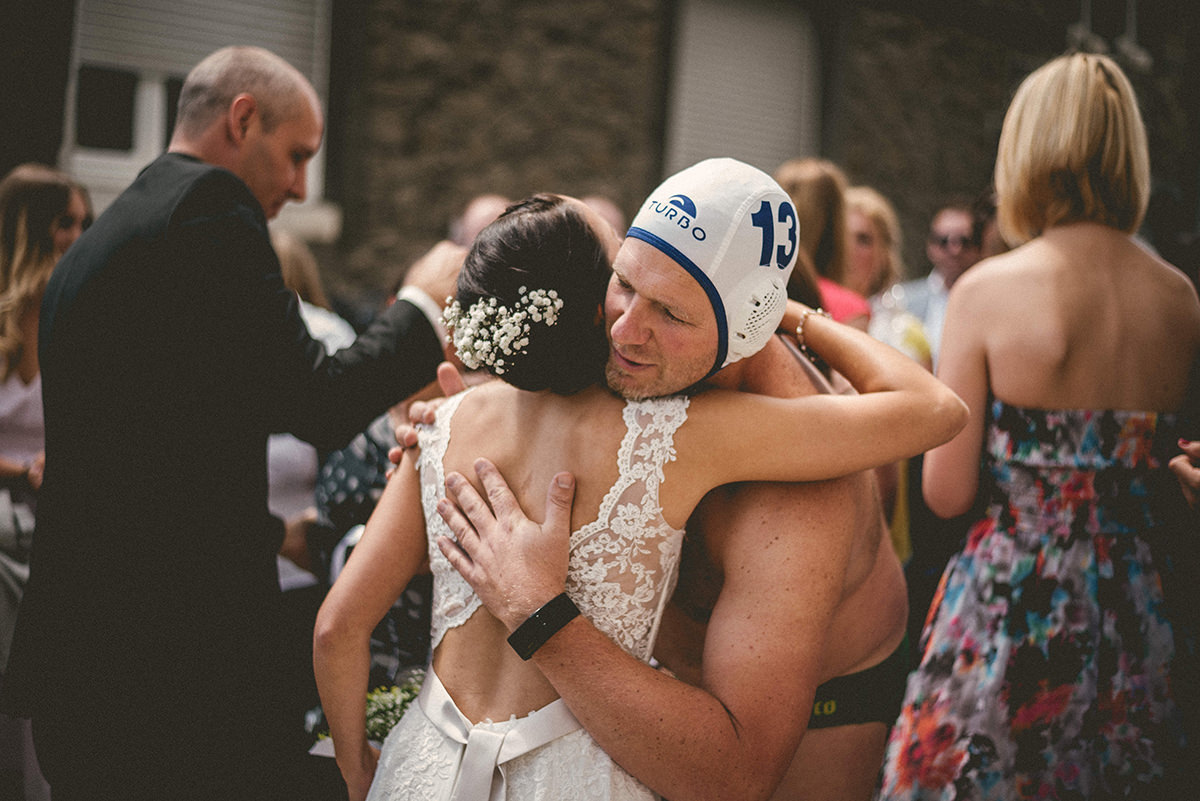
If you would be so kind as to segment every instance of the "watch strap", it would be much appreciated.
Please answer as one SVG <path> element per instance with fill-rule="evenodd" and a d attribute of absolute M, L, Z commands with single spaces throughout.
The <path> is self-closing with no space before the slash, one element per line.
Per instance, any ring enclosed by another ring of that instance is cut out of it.
<path fill-rule="evenodd" d="M 508 637 L 509 644 L 523 660 L 527 660 L 556 633 L 581 613 L 569 596 L 563 591 L 532 614 L 516 629 Z"/>

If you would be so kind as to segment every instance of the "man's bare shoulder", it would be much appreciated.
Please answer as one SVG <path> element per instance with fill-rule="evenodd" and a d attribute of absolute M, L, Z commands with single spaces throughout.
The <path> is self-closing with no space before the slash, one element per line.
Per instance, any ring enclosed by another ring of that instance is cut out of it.
<path fill-rule="evenodd" d="M 856 503 L 862 496 L 861 476 L 857 474 L 841 478 L 805 483 L 757 482 L 728 485 L 710 492 L 697 508 L 688 524 L 689 534 L 702 541 L 710 559 L 719 564 L 723 553 L 743 538 L 762 531 L 804 531 L 810 547 L 814 538 L 847 538 L 854 525 Z M 738 390 L 779 397 L 798 397 L 832 391 L 823 377 L 791 343 L 777 336 L 759 353 L 749 359 L 740 372 Z"/>
<path fill-rule="evenodd" d="M 747 359 L 739 374 L 737 384 L 726 388 L 776 397 L 796 397 L 831 392 L 829 384 L 806 357 L 788 340 L 778 336 L 771 339 L 759 353 Z"/>

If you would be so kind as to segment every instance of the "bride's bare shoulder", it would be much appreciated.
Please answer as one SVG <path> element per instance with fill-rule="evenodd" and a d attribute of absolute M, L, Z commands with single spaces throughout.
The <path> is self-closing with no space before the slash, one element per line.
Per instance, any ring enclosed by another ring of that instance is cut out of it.
<path fill-rule="evenodd" d="M 498 379 L 473 387 L 461 401 L 455 416 L 455 429 L 468 425 L 479 430 L 490 430 L 496 426 L 517 425 L 526 428 L 531 425 L 542 423 L 558 428 L 573 423 L 582 426 L 607 426 L 620 419 L 620 411 L 626 402 L 601 387 L 593 387 L 571 395 L 558 395 L 547 391 L 531 392 L 518 389 Z"/>

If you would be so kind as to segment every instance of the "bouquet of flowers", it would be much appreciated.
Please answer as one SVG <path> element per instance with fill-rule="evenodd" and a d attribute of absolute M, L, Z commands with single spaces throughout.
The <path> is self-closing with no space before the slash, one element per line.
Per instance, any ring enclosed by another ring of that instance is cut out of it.
<path fill-rule="evenodd" d="M 403 715 L 409 704 L 419 693 L 424 677 L 424 670 L 417 669 L 410 672 L 403 678 L 398 677 L 398 684 L 388 687 L 379 687 L 367 693 L 366 701 L 366 730 L 369 741 L 381 743 Z"/>
<path fill-rule="evenodd" d="M 366 732 L 368 740 L 379 746 L 384 741 L 392 728 L 398 723 L 408 706 L 419 694 L 425 675 L 422 669 L 417 668 L 397 676 L 394 684 L 390 686 L 380 686 L 368 692 L 366 698 Z M 310 750 L 310 754 L 333 757 L 332 741 L 327 729 L 317 733 L 317 741 Z"/>

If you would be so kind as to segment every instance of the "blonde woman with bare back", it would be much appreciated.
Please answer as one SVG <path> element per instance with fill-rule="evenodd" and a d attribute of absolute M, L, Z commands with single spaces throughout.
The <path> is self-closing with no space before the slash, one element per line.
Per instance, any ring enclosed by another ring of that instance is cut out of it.
<path fill-rule="evenodd" d="M 967 512 L 979 498 L 987 509 L 946 569 L 923 636 L 921 667 L 910 677 L 904 707 L 891 735 L 881 796 L 888 799 L 1159 799 L 1195 797 L 1179 770 L 1187 735 L 1180 701 L 1195 690 L 1178 671 L 1187 643 L 1172 571 L 1173 549 L 1196 533 L 1179 525 L 1180 493 L 1167 467 L 1179 437 L 1176 416 L 1185 402 L 1188 370 L 1200 348 L 1200 303 L 1184 275 L 1145 251 L 1133 238 L 1146 209 L 1150 178 L 1145 131 L 1131 85 L 1112 59 L 1078 53 L 1053 60 L 1029 76 L 1017 91 L 1004 122 L 995 172 L 999 225 L 1007 241 L 1024 244 L 975 266 L 955 284 L 950 294 L 938 373 L 970 406 L 970 422 L 952 441 L 926 454 L 923 489 L 930 509 L 946 518 Z"/>

